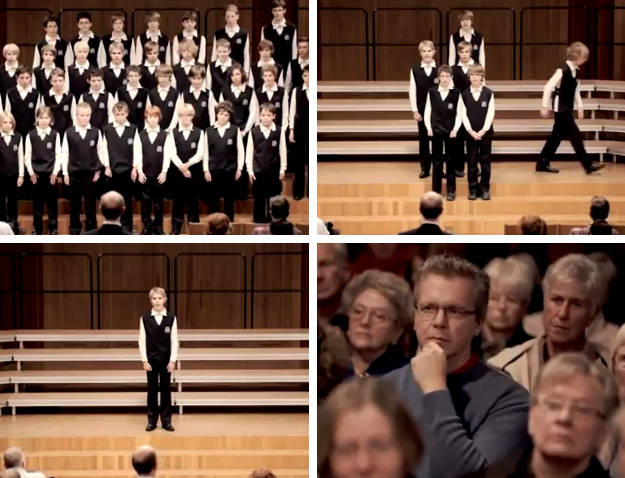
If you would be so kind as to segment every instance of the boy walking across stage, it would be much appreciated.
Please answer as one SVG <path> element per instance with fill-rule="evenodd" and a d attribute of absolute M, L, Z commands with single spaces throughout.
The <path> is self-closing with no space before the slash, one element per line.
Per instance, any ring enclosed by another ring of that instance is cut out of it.
<path fill-rule="evenodd" d="M 425 110 L 429 89 L 438 84 L 438 78 L 436 70 L 436 64 L 433 59 L 435 52 L 434 45 L 430 40 L 420 42 L 419 51 L 422 58 L 421 64 L 413 66 L 410 73 L 410 83 L 409 96 L 414 118 L 418 122 L 419 138 L 419 152 L 421 159 L 421 169 L 420 178 L 427 178 L 430 174 L 431 163 L 430 140 L 423 118 Z"/>
<path fill-rule="evenodd" d="M 485 67 L 485 56 L 484 39 L 482 35 L 473 29 L 473 21 L 474 17 L 471 11 L 466 10 L 459 13 L 458 18 L 460 26 L 460 30 L 451 35 L 449 43 L 449 65 L 452 66 L 459 62 L 458 48 L 461 41 L 471 44 L 472 52 L 471 56 L 475 63 L 478 63 Z"/>
<path fill-rule="evenodd" d="M 479 195 L 484 200 L 490 200 L 491 153 L 493 129 L 492 125 L 495 115 L 495 102 L 492 90 L 482 85 L 485 79 L 485 69 L 480 65 L 474 65 L 469 68 L 469 75 L 471 82 L 471 87 L 463 92 L 459 107 L 462 120 L 466 130 L 469 156 L 469 200 L 476 200 Z M 481 178 L 478 191 L 478 183 L 477 164 L 479 160 L 481 171 Z"/>
<path fill-rule="evenodd" d="M 451 85 L 452 70 L 449 66 L 443 65 L 438 68 L 439 86 L 431 88 L 428 93 L 424 119 L 428 134 L 432 138 L 433 148 L 433 160 L 434 166 L 432 180 L 432 190 L 440 194 L 442 190 L 442 181 L 444 161 L 443 154 L 443 145 L 445 148 L 446 163 L 445 167 L 447 182 L 447 201 L 455 201 L 456 179 L 454 164 L 456 149 L 456 137 L 461 124 L 461 119 L 458 109 L 458 105 L 460 101 L 460 92 Z"/>
<path fill-rule="evenodd" d="M 541 110 L 541 116 L 547 119 L 550 107 L 555 112 L 555 120 L 552 132 L 541 153 L 540 158 L 536 165 L 536 171 L 540 172 L 559 173 L 558 169 L 550 166 L 550 160 L 556 152 L 563 138 L 568 137 L 574 149 L 576 154 L 587 174 L 603 169 L 604 164 L 593 164 L 587 155 L 581 133 L 575 121 L 574 110 L 576 110 L 580 120 L 584 117 L 583 105 L 579 89 L 579 67 L 588 60 L 589 50 L 584 44 L 577 42 L 567 48 L 567 61 L 557 70 L 544 88 L 543 102 Z"/>
<path fill-rule="evenodd" d="M 171 373 L 174 371 L 179 349 L 177 324 L 176 316 L 166 310 L 165 305 L 167 300 L 164 289 L 156 287 L 151 289 L 149 295 L 152 306 L 151 311 L 144 313 L 140 320 L 140 330 L 139 347 L 144 369 L 147 373 L 148 393 L 147 403 L 148 407 L 148 424 L 145 431 L 152 431 L 157 427 L 158 418 L 160 413 L 162 428 L 173 433 L 174 429 L 171 423 Z M 159 381 L 161 398 L 160 407 L 158 403 Z"/>

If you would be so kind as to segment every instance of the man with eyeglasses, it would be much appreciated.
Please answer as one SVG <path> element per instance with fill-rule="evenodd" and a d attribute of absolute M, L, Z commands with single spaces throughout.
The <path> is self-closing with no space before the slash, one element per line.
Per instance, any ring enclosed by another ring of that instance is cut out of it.
<path fill-rule="evenodd" d="M 587 340 L 587 329 L 594 321 L 602 305 L 603 289 L 604 284 L 597 265 L 586 256 L 579 254 L 571 254 L 561 258 L 549 267 L 543 281 L 544 303 L 543 318 L 544 334 L 532 340 L 504 350 L 488 361 L 489 364 L 505 372 L 531 392 L 541 368 L 551 359 L 561 353 L 568 352 L 580 352 L 590 360 L 603 366 L 607 369 L 611 359 L 609 349 L 599 344 L 594 344 Z"/>
<path fill-rule="evenodd" d="M 423 434 L 426 446 L 424 458 L 413 474 L 422 478 L 454 478 L 484 470 L 491 464 L 505 460 L 516 465 L 529 442 L 527 427 L 529 400 L 527 392 L 507 376 L 487 366 L 471 348 L 472 340 L 479 335 L 488 305 L 489 279 L 486 273 L 468 261 L 452 255 L 439 255 L 428 258 L 420 269 L 414 291 L 416 308 L 414 327 L 421 348 L 410 364 L 384 376 L 400 393 Z"/>

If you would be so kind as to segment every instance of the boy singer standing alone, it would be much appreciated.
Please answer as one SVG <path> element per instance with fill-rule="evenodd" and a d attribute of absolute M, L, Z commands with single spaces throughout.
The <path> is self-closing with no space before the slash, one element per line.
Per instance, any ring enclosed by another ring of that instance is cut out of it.
<path fill-rule="evenodd" d="M 164 289 L 156 287 L 151 289 L 149 295 L 152 306 L 152 310 L 143 314 L 140 323 L 140 330 L 139 347 L 144 369 L 147 373 L 148 387 L 148 424 L 145 431 L 153 431 L 157 425 L 159 413 L 158 396 L 160 378 L 160 388 L 161 398 L 160 413 L 162 428 L 173 433 L 174 429 L 171 423 L 171 374 L 175 368 L 179 348 L 176 317 L 165 309 L 166 297 Z"/>

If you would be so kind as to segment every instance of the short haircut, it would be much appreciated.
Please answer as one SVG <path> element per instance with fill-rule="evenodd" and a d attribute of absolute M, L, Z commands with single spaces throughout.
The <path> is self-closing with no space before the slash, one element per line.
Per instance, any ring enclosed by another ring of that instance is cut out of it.
<path fill-rule="evenodd" d="M 195 116 L 195 109 L 193 105 L 188 103 L 182 103 L 177 107 L 177 112 L 179 116 L 187 114 L 191 114 L 191 115 Z"/>
<path fill-rule="evenodd" d="M 546 223 L 543 219 L 538 216 L 532 215 L 526 215 L 522 216 L 518 223 L 522 235 L 547 235 L 547 227 Z"/>
<path fill-rule="evenodd" d="M 580 42 L 576 42 L 572 44 L 567 48 L 567 59 L 572 61 L 580 59 L 587 59 L 589 55 L 589 51 L 588 47 L 584 44 Z"/>
<path fill-rule="evenodd" d="M 92 68 L 91 70 L 90 68 L 88 75 L 88 79 L 89 81 L 94 78 L 102 78 L 103 80 L 103 71 L 99 68 Z"/>
<path fill-rule="evenodd" d="M 43 54 L 46 52 L 52 53 L 56 58 L 57 52 L 57 50 L 55 46 L 54 45 L 46 44 L 41 49 L 41 55 L 43 58 Z"/>
<path fill-rule="evenodd" d="M 226 6 L 223 11 L 224 17 L 227 12 L 232 12 L 238 15 L 239 14 L 239 10 L 237 6 L 233 4 L 230 4 Z"/>
<path fill-rule="evenodd" d="M 121 20 L 125 25 L 126 23 L 126 17 L 123 12 L 114 12 L 111 16 L 111 27 L 116 21 Z"/>
<path fill-rule="evenodd" d="M 547 362 L 539 372 L 531 392 L 530 405 L 535 406 L 540 395 L 551 385 L 556 385 L 569 382 L 574 376 L 590 377 L 594 378 L 602 388 L 601 409 L 597 412 L 602 420 L 610 420 L 617 410 L 619 406 L 618 390 L 614 377 L 603 364 L 592 362 L 583 353 L 567 352 L 559 354 Z"/>
<path fill-rule="evenodd" d="M 146 476 L 150 474 L 157 466 L 157 458 L 156 453 L 152 450 L 140 456 L 136 453 L 132 455 L 132 461 L 133 467 L 136 472 L 139 476 Z M 150 297 L 152 292 L 160 288 L 155 288 L 150 291 Z"/>
<path fill-rule="evenodd" d="M 420 284 L 428 274 L 449 278 L 461 278 L 469 280 L 474 283 L 471 289 L 473 293 L 473 307 L 477 321 L 481 324 L 486 316 L 489 300 L 490 280 L 488 275 L 484 271 L 468 260 L 451 254 L 443 254 L 429 257 L 419 269 L 419 273 L 414 289 L 416 302 L 418 302 L 419 288 Z"/>
<path fill-rule="evenodd" d="M 5 119 L 9 119 L 12 123 L 13 127 L 14 130 L 16 126 L 16 121 L 14 115 L 10 112 L 6 112 L 6 111 L 0 113 L 0 125 L 5 122 L 4 121 Z"/>
<path fill-rule="evenodd" d="M 590 206 L 590 215 L 593 220 L 600 220 L 598 219 L 606 220 L 608 217 L 610 209 L 610 205 L 608 200 L 604 197 L 600 196 L 595 196 L 591 199 Z"/>
<path fill-rule="evenodd" d="M 466 41 L 461 41 L 458 45 L 457 50 L 459 51 L 463 50 L 467 48 L 472 50 L 472 44 Z"/>
<path fill-rule="evenodd" d="M 275 65 L 263 65 L 262 68 L 262 75 L 264 78 L 264 74 L 267 72 L 271 72 L 276 80 L 278 76 L 278 70 Z"/>
<path fill-rule="evenodd" d="M 150 300 L 153 296 L 153 295 L 157 294 L 161 295 L 166 301 L 167 299 L 166 293 L 164 289 L 160 287 L 153 287 L 149 292 L 149 296 Z"/>
<path fill-rule="evenodd" d="M 195 78 L 199 77 L 203 79 L 207 78 L 206 77 L 206 71 L 203 65 L 199 64 L 197 64 L 190 68 L 189 75 L 188 73 L 189 78 Z"/>
<path fill-rule="evenodd" d="M 173 70 L 171 66 L 166 64 L 161 64 L 156 68 L 155 72 L 155 76 L 158 78 L 160 76 L 164 76 L 171 77 L 173 73 Z"/>
<path fill-rule="evenodd" d="M 506 258 L 502 258 L 498 257 L 492 260 L 484 267 L 484 271 L 488 274 L 491 282 L 491 288 L 494 283 L 500 284 L 503 287 L 505 294 L 518 300 L 526 306 L 530 303 L 535 283 L 535 275 L 537 272 L 537 268 L 533 268 L 528 261 L 519 259 L 518 255 L 513 255 Z"/>
<path fill-rule="evenodd" d="M 5 468 L 11 468 L 20 467 L 24 459 L 24 455 L 21 449 L 17 447 L 9 447 L 4 453 L 3 457 L 4 463 Z"/>
<path fill-rule="evenodd" d="M 88 53 L 90 49 L 89 43 L 83 40 L 78 42 L 74 45 L 74 52 L 76 52 L 79 50 L 83 50 L 87 52 Z"/>
<path fill-rule="evenodd" d="M 14 53 L 18 55 L 18 58 L 20 53 L 20 48 L 14 43 L 10 43 L 6 45 L 5 45 L 3 49 L 3 56 L 4 54 L 5 58 L 7 53 Z"/>
<path fill-rule="evenodd" d="M 46 106 L 42 106 L 37 109 L 36 114 L 36 118 L 38 119 L 42 116 L 47 115 L 51 120 L 51 125 L 55 124 L 54 123 L 54 117 L 51 108 L 50 108 Z"/>
<path fill-rule="evenodd" d="M 269 112 L 273 114 L 274 116 L 276 113 L 276 107 L 271 103 L 263 103 L 260 107 L 259 111 L 261 112 L 264 110 Z"/>
<path fill-rule="evenodd" d="M 217 114 L 224 112 L 229 114 L 232 119 L 233 113 L 233 104 L 228 101 L 224 101 L 226 102 L 220 102 L 215 108 L 216 115 Z"/>
<path fill-rule="evenodd" d="M 197 12 L 192 10 L 187 10 L 189 11 L 184 12 L 182 19 L 183 23 L 185 21 L 191 20 L 198 21 L 198 17 Z"/>
<path fill-rule="evenodd" d="M 136 65 L 129 65 L 126 69 L 126 76 L 129 76 L 130 73 L 137 73 L 141 78 L 142 74 L 142 70 L 140 66 Z"/>
<path fill-rule="evenodd" d="M 434 43 L 432 41 L 428 40 L 423 40 L 425 41 L 421 41 L 419 45 L 419 50 L 420 54 L 421 52 L 424 48 L 428 48 L 432 50 L 434 52 L 436 52 Z"/>
<path fill-rule="evenodd" d="M 237 62 L 233 62 L 232 66 L 230 70 L 230 77 L 232 77 L 232 73 L 236 70 L 238 70 L 241 74 L 241 82 L 243 83 L 247 83 L 248 81 L 248 76 L 244 68 L 241 64 Z"/>
<path fill-rule="evenodd" d="M 279 7 L 286 9 L 287 7 L 286 1 L 284 0 L 272 0 L 271 7 L 272 10 L 276 8 L 281 8 Z"/>
<path fill-rule="evenodd" d="M 50 77 L 51 81 L 53 77 L 60 77 L 65 78 L 65 70 L 61 68 L 56 68 L 51 72 Z"/>
<path fill-rule="evenodd" d="M 451 76 L 453 76 L 453 71 L 451 67 L 449 65 L 443 64 L 438 67 L 437 72 L 438 77 L 440 77 L 443 73 L 447 73 L 448 74 Z"/>
<path fill-rule="evenodd" d="M 42 24 L 44 28 L 47 28 L 48 24 L 51 23 L 56 23 L 58 27 L 58 20 L 55 16 L 51 15 L 48 15 L 44 17 Z"/>
<path fill-rule="evenodd" d="M 129 108 L 128 104 L 122 101 L 120 101 L 114 105 L 113 110 L 114 113 L 118 112 L 122 112 L 129 113 Z"/>
<path fill-rule="evenodd" d="M 145 17 L 145 21 L 146 25 L 151 22 L 156 21 L 160 23 L 161 21 L 161 16 L 159 12 L 153 11 L 151 11 L 146 13 Z"/>
<path fill-rule="evenodd" d="M 309 41 L 308 37 L 300 37 L 298 40 L 298 44 L 301 43 L 309 43 Z"/>
<path fill-rule="evenodd" d="M 226 39 L 222 38 L 222 39 L 217 40 L 216 44 L 216 48 L 221 48 L 219 47 L 231 49 L 231 45 L 229 41 Z"/>
<path fill-rule="evenodd" d="M 233 228 L 230 220 L 228 216 L 222 213 L 213 213 L 208 216 L 207 225 L 207 235 L 229 235 L 233 233 Z"/>
<path fill-rule="evenodd" d="M 275 49 L 273 43 L 269 40 L 265 40 L 260 41 L 257 48 L 259 52 L 263 51 L 264 50 L 270 50 L 272 56 L 275 51 Z"/>
<path fill-rule="evenodd" d="M 254 470 L 250 475 L 249 478 L 276 478 L 276 476 L 271 470 L 265 469 Z"/>
<path fill-rule="evenodd" d="M 612 235 L 613 230 L 611 225 L 605 220 L 600 219 L 593 222 L 590 227 L 589 230 L 590 235 Z"/>
<path fill-rule="evenodd" d="M 303 69 L 302 70 L 302 74 L 305 73 L 309 73 L 309 65 L 305 65 Z"/>
<path fill-rule="evenodd" d="M 111 43 L 108 49 L 109 50 L 109 54 L 116 50 L 121 52 L 124 53 L 125 53 L 125 48 L 123 44 L 118 42 L 115 42 Z"/>
<path fill-rule="evenodd" d="M 151 116 L 157 116 L 159 119 L 159 123 L 162 119 L 162 113 L 159 107 L 155 106 L 148 106 L 150 107 L 146 107 L 144 115 L 146 119 Z"/>
<path fill-rule="evenodd" d="M 284 196 L 278 195 L 271 198 L 269 202 L 271 216 L 276 220 L 282 220 L 287 219 L 290 213 L 290 205 L 288 199 Z"/>
<path fill-rule="evenodd" d="M 79 11 L 77 15 L 77 22 L 78 22 L 83 19 L 86 19 L 90 21 L 88 22 L 92 22 L 92 18 L 90 13 L 86 11 Z"/>
<path fill-rule="evenodd" d="M 181 55 L 184 50 L 188 50 L 194 57 L 196 55 L 198 51 L 198 47 L 195 42 L 191 39 L 185 38 L 179 43 L 179 47 L 178 50 L 180 54 Z"/>
<path fill-rule="evenodd" d="M 32 69 L 30 66 L 26 65 L 20 65 L 16 70 L 16 74 L 15 72 L 16 77 L 18 77 L 24 74 L 28 74 L 28 75 L 32 76 Z"/>
<path fill-rule="evenodd" d="M 469 67 L 469 71 L 468 72 L 469 76 L 472 75 L 481 75 L 484 82 L 485 78 L 485 69 L 482 65 L 478 64 L 474 64 Z"/>
<path fill-rule="evenodd" d="M 77 105 L 77 110 L 89 110 L 90 113 L 92 110 L 92 109 L 89 103 L 83 102 L 82 102 Z"/>
<path fill-rule="evenodd" d="M 473 23 L 474 19 L 474 14 L 469 10 L 462 10 L 458 15 L 458 20 L 459 24 L 462 20 L 468 19 L 472 21 Z"/>
<path fill-rule="evenodd" d="M 119 219 L 122 215 L 124 211 L 125 207 L 125 202 L 123 197 L 120 193 L 113 191 L 104 194 L 100 199 L 100 210 L 104 218 L 108 220 L 114 220 Z"/>
<path fill-rule="evenodd" d="M 159 51 L 159 47 L 158 43 L 151 41 L 150 41 L 146 43 L 144 49 L 147 55 L 147 53 L 150 53 L 156 51 L 158 52 Z"/>
<path fill-rule="evenodd" d="M 444 208 L 443 205 L 443 200 L 440 194 L 434 193 L 433 195 L 431 192 L 423 195 L 420 200 L 420 212 L 422 216 L 426 219 L 431 220 L 437 219 L 442 213 Z"/>

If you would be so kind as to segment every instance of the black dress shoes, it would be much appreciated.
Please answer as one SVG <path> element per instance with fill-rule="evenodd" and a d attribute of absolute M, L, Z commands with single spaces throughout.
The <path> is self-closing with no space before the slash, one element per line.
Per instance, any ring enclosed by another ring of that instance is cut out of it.
<path fill-rule="evenodd" d="M 447 201 L 455 201 L 456 197 L 456 196 L 455 192 L 449 192 L 447 195 Z"/>
<path fill-rule="evenodd" d="M 482 190 L 481 199 L 484 200 L 490 200 L 491 198 L 489 191 L 484 190 L 483 192 Z"/>
<path fill-rule="evenodd" d="M 456 177 L 461 178 L 465 177 L 464 176 L 464 171 L 462 170 L 456 170 L 455 173 Z"/>
<path fill-rule="evenodd" d="M 469 193 L 469 195 L 468 200 L 473 201 L 477 200 L 477 192 L 475 190 L 471 190 Z"/>
<path fill-rule="evenodd" d="M 167 425 L 163 425 L 163 429 L 167 430 L 165 431 L 173 432 L 175 431 L 174 427 L 170 424 L 165 424 Z"/>
<path fill-rule="evenodd" d="M 594 172 L 598 171 L 604 168 L 605 166 L 605 164 L 599 163 L 593 163 L 586 167 L 585 168 L 586 174 L 590 174 Z"/>
<path fill-rule="evenodd" d="M 559 169 L 556 168 L 551 166 L 548 162 L 541 160 L 539 160 L 536 164 L 535 170 L 538 172 L 557 173 L 559 173 Z"/>
<path fill-rule="evenodd" d="M 152 424 L 148 424 L 145 431 L 150 432 L 156 429 L 156 425 Z"/>
<path fill-rule="evenodd" d="M 420 175 L 419 176 L 420 179 L 424 179 L 430 176 L 430 173 L 425 171 L 421 171 Z"/>

